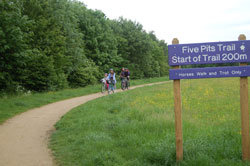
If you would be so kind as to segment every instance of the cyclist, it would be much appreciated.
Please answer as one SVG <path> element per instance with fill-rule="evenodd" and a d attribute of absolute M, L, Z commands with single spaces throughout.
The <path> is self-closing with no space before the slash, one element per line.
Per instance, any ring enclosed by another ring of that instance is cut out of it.
<path fill-rule="evenodd" d="M 126 85 L 125 80 L 126 82 L 125 77 L 125 70 L 124 66 L 121 70 L 120 76 L 121 84 L 121 88 L 124 90 L 125 89 L 124 84 L 125 83 Z"/>
<path fill-rule="evenodd" d="M 107 90 L 109 89 L 108 75 L 109 74 L 105 73 L 104 76 L 105 77 L 100 80 L 102 84 L 101 88 L 101 92 L 103 93 Z"/>
<path fill-rule="evenodd" d="M 121 70 L 120 77 L 121 81 L 124 77 L 125 75 L 125 69 L 124 66 Z"/>
<path fill-rule="evenodd" d="M 129 81 L 130 73 L 128 69 L 127 67 L 124 71 L 125 71 L 124 74 L 125 78 L 126 76 Z"/>
<path fill-rule="evenodd" d="M 115 73 L 113 69 L 110 69 L 110 71 L 108 75 L 108 80 L 111 82 L 109 83 L 114 85 L 113 86 L 109 86 L 109 91 L 112 90 L 112 91 L 116 88 L 114 88 L 116 84 L 116 82 Z M 112 88 L 114 89 L 111 89 Z"/>
<path fill-rule="evenodd" d="M 124 75 L 124 77 L 127 78 L 126 85 L 127 89 L 129 86 L 129 81 L 130 73 L 128 69 L 129 68 L 125 68 L 124 72 L 125 70 Z"/>
<path fill-rule="evenodd" d="M 108 75 L 106 72 L 103 79 L 104 80 L 107 88 L 108 90 L 109 88 Z"/>

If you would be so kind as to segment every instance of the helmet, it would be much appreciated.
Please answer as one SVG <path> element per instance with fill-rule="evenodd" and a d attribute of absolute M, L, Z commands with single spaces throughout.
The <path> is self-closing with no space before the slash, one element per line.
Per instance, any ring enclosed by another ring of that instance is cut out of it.
<path fill-rule="evenodd" d="M 110 70 L 111 71 L 113 71 L 112 67 Z"/>

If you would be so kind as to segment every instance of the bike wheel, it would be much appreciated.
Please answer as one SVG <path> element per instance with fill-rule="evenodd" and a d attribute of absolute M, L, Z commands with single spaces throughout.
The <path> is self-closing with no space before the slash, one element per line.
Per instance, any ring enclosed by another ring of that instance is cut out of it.
<path fill-rule="evenodd" d="M 122 81 L 121 86 L 122 90 L 125 90 L 125 83 L 126 82 Z"/>
<path fill-rule="evenodd" d="M 109 87 L 108 94 L 110 94 L 114 93 L 115 90 L 114 87 L 115 89 L 114 85 L 115 84 L 110 84 Z"/>
<path fill-rule="evenodd" d="M 111 94 L 113 89 L 113 85 L 111 84 L 109 84 L 108 94 Z"/>
<path fill-rule="evenodd" d="M 101 89 L 101 93 L 104 93 L 106 88 L 105 89 L 105 84 L 102 84 Z"/>
<path fill-rule="evenodd" d="M 127 81 L 127 88 L 128 90 L 130 86 L 130 82 L 128 81 Z"/>

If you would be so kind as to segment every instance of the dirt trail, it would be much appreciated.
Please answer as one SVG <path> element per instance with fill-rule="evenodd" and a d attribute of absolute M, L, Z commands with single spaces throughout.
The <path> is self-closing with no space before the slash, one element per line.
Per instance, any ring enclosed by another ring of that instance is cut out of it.
<path fill-rule="evenodd" d="M 54 166 L 53 157 L 47 145 L 48 145 L 49 138 L 51 133 L 54 129 L 54 125 L 62 116 L 73 108 L 85 103 L 91 100 L 107 95 L 107 94 L 97 93 L 65 100 L 50 104 L 37 108 L 28 111 L 14 117 L 6 121 L 4 124 L 0 125 L 0 166 Z M 161 84 L 166 82 L 160 82 L 156 83 L 136 86 L 130 88 L 130 89 L 157 84 Z M 121 90 L 117 90 L 116 92 L 121 92 Z"/>

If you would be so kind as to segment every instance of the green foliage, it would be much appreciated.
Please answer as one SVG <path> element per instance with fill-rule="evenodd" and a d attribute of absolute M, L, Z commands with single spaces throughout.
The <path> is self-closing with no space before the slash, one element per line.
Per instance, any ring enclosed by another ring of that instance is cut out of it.
<path fill-rule="evenodd" d="M 50 146 L 52 149 L 59 165 L 66 166 L 97 165 L 112 166 L 117 165 L 132 166 L 136 165 L 141 166 L 172 166 L 176 165 L 185 166 L 216 165 L 220 166 L 225 165 L 250 165 L 250 163 L 241 161 L 241 136 L 239 82 L 237 78 L 214 79 L 186 80 L 182 81 L 182 109 L 184 152 L 184 160 L 181 162 L 176 162 L 175 149 L 175 131 L 174 112 L 173 87 L 171 82 L 159 85 L 140 88 L 122 93 L 119 93 L 91 101 L 67 113 L 56 125 L 57 130 L 53 133 Z"/>
<path fill-rule="evenodd" d="M 0 1 L 0 61 L 0 72 L 1 70 L 0 79 L 0 91 L 4 91 L 15 92 L 17 88 L 21 83 L 20 78 L 21 80 L 22 74 L 20 75 L 22 69 L 25 65 L 25 63 L 22 59 L 25 54 L 27 47 L 26 41 L 30 34 L 24 32 L 29 30 L 29 26 L 30 22 L 28 21 L 26 16 L 22 16 L 20 8 L 20 4 L 19 1 L 13 1 L 13 3 L 7 0 Z"/>
<path fill-rule="evenodd" d="M 97 78 L 101 76 L 100 75 L 98 68 L 94 65 L 94 63 L 86 62 L 85 61 L 85 66 L 79 67 L 80 68 L 75 68 L 69 75 L 68 80 L 71 84 L 71 87 L 78 87 L 85 86 L 96 83 L 97 82 Z"/>
<path fill-rule="evenodd" d="M 124 66 L 128 66 L 130 69 L 133 78 L 138 78 L 163 76 L 169 74 L 166 71 L 168 67 L 167 60 L 167 51 L 163 51 L 167 46 L 164 41 L 159 41 L 156 37 L 153 32 L 147 33 L 143 28 L 141 24 L 125 19 L 121 17 L 119 20 L 112 21 L 112 26 L 113 30 L 117 37 L 118 45 L 118 53 L 122 56 L 124 60 L 122 64 Z"/>
<path fill-rule="evenodd" d="M 125 19 L 112 20 L 108 19 L 102 11 L 87 9 L 83 3 L 77 1 L 63 0 L 1 0 L 0 6 L 0 93 L 5 92 L 17 93 L 19 89 L 37 91 L 57 90 L 69 87 L 79 87 L 93 84 L 102 77 L 112 67 L 118 75 L 121 67 L 129 67 L 132 78 L 146 78 L 164 76 L 168 74 L 168 65 L 166 60 L 167 54 L 167 44 L 163 41 L 159 41 L 156 37 L 153 32 L 147 33 L 141 24 Z"/>
<path fill-rule="evenodd" d="M 57 80 L 53 80 L 56 78 L 53 64 L 53 60 L 52 58 L 42 54 L 39 53 L 41 52 L 31 52 L 33 53 L 25 58 L 27 58 L 26 63 L 27 61 L 26 67 L 24 72 L 26 73 L 27 77 L 26 79 L 25 77 L 24 87 L 27 89 L 35 91 L 40 91 L 55 90 L 53 89 L 48 89 L 54 86 L 53 85 L 54 81 L 58 81 Z"/>

